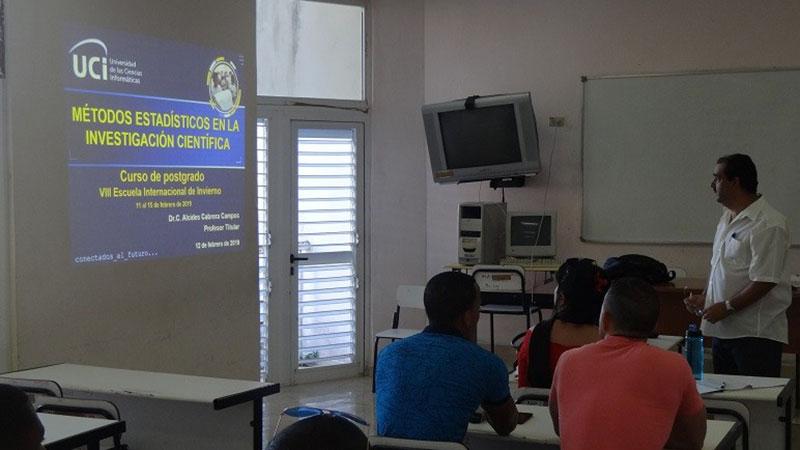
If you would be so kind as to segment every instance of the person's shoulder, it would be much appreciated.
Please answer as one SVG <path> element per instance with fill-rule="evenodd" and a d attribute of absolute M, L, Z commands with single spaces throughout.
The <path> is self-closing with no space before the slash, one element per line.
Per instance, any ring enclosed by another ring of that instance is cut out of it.
<path fill-rule="evenodd" d="M 426 345 L 426 337 L 422 332 L 408 337 L 394 341 L 384 347 L 380 352 L 389 354 L 416 347 L 422 347 Z"/>
<path fill-rule="evenodd" d="M 685 356 L 676 352 L 663 349 L 650 345 L 646 345 L 642 347 L 646 353 L 646 358 L 643 362 L 655 370 L 656 369 L 660 371 L 667 370 L 673 370 L 682 371 L 689 366 Z"/>
<path fill-rule="evenodd" d="M 761 204 L 758 227 L 766 229 L 776 227 L 786 229 L 787 227 L 787 220 L 785 215 L 776 209 L 762 197 L 761 199 Z"/>
<path fill-rule="evenodd" d="M 558 360 L 558 364 L 572 364 L 572 361 L 584 359 L 589 356 L 595 354 L 601 350 L 603 344 L 602 340 L 573 348 L 567 350 L 560 355 Z"/>

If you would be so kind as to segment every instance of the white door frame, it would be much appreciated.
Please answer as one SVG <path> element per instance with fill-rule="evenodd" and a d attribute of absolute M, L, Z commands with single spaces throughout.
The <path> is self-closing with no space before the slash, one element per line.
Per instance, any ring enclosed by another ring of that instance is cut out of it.
<path fill-rule="evenodd" d="M 340 378 L 363 374 L 365 369 L 365 346 L 366 318 L 369 312 L 366 300 L 368 296 L 369 274 L 365 264 L 369 248 L 367 199 L 365 189 L 367 184 L 368 166 L 366 143 L 368 139 L 367 114 L 358 110 L 303 106 L 270 105 L 261 103 L 257 108 L 258 117 L 268 119 L 268 176 L 269 184 L 268 227 L 272 238 L 269 250 L 269 277 L 272 287 L 268 304 L 269 314 L 268 335 L 268 379 L 288 385 Z M 326 124 L 359 128 L 357 148 L 357 230 L 360 240 L 356 253 L 356 266 L 360 286 L 356 293 L 356 352 L 352 365 L 298 369 L 297 345 L 298 331 L 296 277 L 290 274 L 289 255 L 296 250 L 296 152 L 293 129 L 300 123 L 324 128 Z"/>

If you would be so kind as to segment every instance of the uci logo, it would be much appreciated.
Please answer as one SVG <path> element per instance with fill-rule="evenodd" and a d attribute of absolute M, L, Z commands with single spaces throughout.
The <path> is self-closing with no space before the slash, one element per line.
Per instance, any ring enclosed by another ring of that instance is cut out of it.
<path fill-rule="evenodd" d="M 74 75 L 79 78 L 85 78 L 88 76 L 97 80 L 108 80 L 108 70 L 107 59 L 108 51 L 105 43 L 98 39 L 92 38 L 85 39 L 75 44 L 68 52 L 72 54 L 72 67 Z M 83 46 L 90 44 L 94 44 L 102 48 L 104 56 L 88 56 L 84 54 L 75 53 L 76 50 Z"/>

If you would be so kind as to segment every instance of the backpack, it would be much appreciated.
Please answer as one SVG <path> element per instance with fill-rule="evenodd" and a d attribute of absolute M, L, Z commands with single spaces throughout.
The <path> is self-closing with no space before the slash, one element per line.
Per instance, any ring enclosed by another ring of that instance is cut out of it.
<path fill-rule="evenodd" d="M 648 256 L 636 254 L 629 254 L 616 257 L 608 258 L 604 263 L 603 268 L 609 280 L 612 280 L 623 277 L 637 277 L 643 279 L 651 284 L 667 283 L 675 278 L 675 271 L 668 271 L 666 266 L 659 261 Z"/>

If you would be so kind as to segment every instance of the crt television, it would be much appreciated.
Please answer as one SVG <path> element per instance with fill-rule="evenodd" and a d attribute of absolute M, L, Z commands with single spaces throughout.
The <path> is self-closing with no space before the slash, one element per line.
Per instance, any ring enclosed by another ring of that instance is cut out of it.
<path fill-rule="evenodd" d="M 476 181 L 535 174 L 540 170 L 538 135 L 530 92 L 473 98 L 474 102 L 463 99 L 422 106 L 422 112 L 434 183 L 450 183 Z"/>
<path fill-rule="evenodd" d="M 556 214 L 552 211 L 545 212 L 509 212 L 506 221 L 506 256 L 517 257 L 556 257 Z"/>

